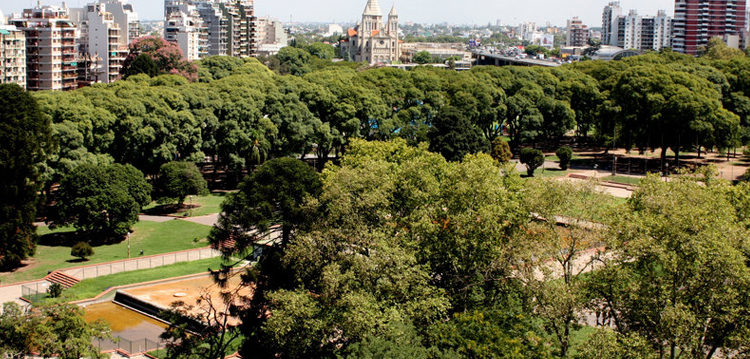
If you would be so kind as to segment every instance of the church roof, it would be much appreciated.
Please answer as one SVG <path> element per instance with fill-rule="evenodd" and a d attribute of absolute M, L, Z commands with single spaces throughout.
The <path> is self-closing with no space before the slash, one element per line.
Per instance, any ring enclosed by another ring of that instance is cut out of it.
<path fill-rule="evenodd" d="M 379 5 L 378 0 L 368 0 L 368 2 L 365 9 L 363 13 L 363 15 L 371 15 L 382 16 L 382 12 Z"/>
<path fill-rule="evenodd" d="M 394 16 L 398 16 L 398 15 L 395 8 L 395 2 L 391 9 L 389 15 L 389 17 Z"/>
<path fill-rule="evenodd" d="M 357 31 L 351 28 L 349 29 L 348 30 L 348 35 L 349 37 L 353 37 L 357 35 Z"/>

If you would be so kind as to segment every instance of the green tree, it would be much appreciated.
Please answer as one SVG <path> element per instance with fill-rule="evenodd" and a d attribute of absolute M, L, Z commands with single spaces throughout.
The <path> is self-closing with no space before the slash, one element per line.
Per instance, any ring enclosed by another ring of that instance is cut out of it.
<path fill-rule="evenodd" d="M 160 203 L 168 203 L 176 201 L 179 207 L 183 204 L 185 199 L 188 195 L 208 195 L 207 183 L 203 176 L 195 164 L 191 162 L 178 162 L 174 161 L 165 164 L 161 166 L 156 182 L 155 188 L 157 195 L 157 201 Z"/>
<path fill-rule="evenodd" d="M 141 172 L 129 165 L 114 164 L 106 167 L 89 165 L 80 166 L 67 175 L 60 183 L 55 215 L 51 222 L 52 226 L 73 225 L 84 234 L 98 240 L 121 240 L 138 219 L 138 214 L 142 207 L 150 203 L 151 186 L 147 183 Z"/>
<path fill-rule="evenodd" d="M 57 298 L 61 296 L 63 291 L 64 291 L 64 287 L 61 284 L 57 283 L 53 283 L 48 287 L 47 291 L 48 297 L 53 298 Z"/>
<path fill-rule="evenodd" d="M 734 205 L 729 186 L 720 180 L 695 175 L 674 177 L 671 182 L 664 182 L 654 175 L 644 179 L 628 204 L 630 211 L 620 211 L 614 216 L 607 235 L 609 247 L 613 249 L 607 256 L 601 269 L 596 271 L 590 283 L 595 297 L 604 299 L 605 314 L 622 334 L 637 333 L 663 354 L 675 359 L 682 352 L 692 357 L 711 358 L 720 351 L 746 350 L 750 318 L 747 310 L 750 287 L 750 273 L 746 252 L 747 227 L 744 220 L 745 214 Z"/>
<path fill-rule="evenodd" d="M 71 249 L 70 255 L 80 258 L 82 260 L 86 260 L 86 258 L 94 254 L 94 251 L 90 244 L 86 242 L 77 242 Z"/>
<path fill-rule="evenodd" d="M 48 357 L 58 357 L 64 359 L 74 359 L 85 357 L 98 359 L 109 356 L 100 352 L 99 348 L 93 344 L 93 339 L 111 339 L 111 331 L 106 324 L 100 320 L 93 323 L 87 323 L 84 318 L 84 309 L 74 304 L 60 303 L 40 304 L 24 313 L 16 303 L 4 303 L 3 312 L 0 316 L 0 325 L 3 330 L 3 336 L 0 336 L 0 352 L 20 357 L 33 354 Z"/>
<path fill-rule="evenodd" d="M 461 161 L 465 155 L 480 152 L 488 152 L 488 140 L 484 137 L 479 129 L 474 126 L 458 109 L 451 107 L 446 107 L 441 110 L 439 115 L 433 121 L 433 126 L 428 134 L 430 141 L 430 150 L 442 154 L 448 161 Z"/>
<path fill-rule="evenodd" d="M 211 232 L 210 239 L 212 243 L 217 244 L 230 238 L 236 241 L 238 251 L 244 251 L 248 248 L 252 248 L 253 243 L 272 232 L 281 231 L 281 247 L 289 244 L 296 230 L 305 223 L 304 202 L 308 197 L 314 198 L 318 196 L 321 190 L 319 175 L 307 164 L 299 160 L 288 158 L 280 158 L 267 161 L 241 183 L 239 192 L 230 194 L 222 205 L 222 213 L 217 224 Z"/>
<path fill-rule="evenodd" d="M 160 72 L 159 66 L 149 55 L 145 54 L 140 54 L 136 56 L 132 62 L 123 72 L 123 78 L 127 78 L 131 76 L 139 74 L 144 74 L 153 77 L 157 76 Z"/>
<path fill-rule="evenodd" d="M 559 148 L 555 152 L 559 160 L 559 165 L 562 170 L 567 170 L 573 156 L 573 150 L 568 146 L 563 146 Z"/>
<path fill-rule="evenodd" d="M 334 47 L 328 44 L 320 42 L 316 42 L 304 47 L 306 51 L 307 50 L 312 56 L 316 56 L 321 59 L 326 60 L 330 60 L 334 58 L 336 54 Z"/>
<path fill-rule="evenodd" d="M 425 51 L 421 51 L 416 53 L 413 57 L 412 61 L 415 63 L 420 64 L 428 64 L 428 63 L 432 62 L 432 56 L 429 52 Z"/>
<path fill-rule="evenodd" d="M 491 154 L 492 158 L 501 163 L 507 163 L 512 159 L 513 155 L 507 142 L 504 138 L 500 137 L 496 137 L 492 142 L 492 147 Z"/>
<path fill-rule="evenodd" d="M 282 74 L 289 74 L 298 76 L 303 75 L 311 71 L 309 64 L 310 62 L 310 54 L 307 50 L 290 46 L 282 48 L 276 56 L 280 62 L 280 67 L 279 72 Z"/>
<path fill-rule="evenodd" d="M 534 176 L 534 172 L 538 167 L 542 166 L 545 160 L 544 155 L 541 150 L 530 148 L 523 148 L 520 153 L 519 158 L 520 163 L 525 164 L 527 168 L 527 174 L 530 178 Z"/>
<path fill-rule="evenodd" d="M 41 112 L 35 100 L 18 85 L 0 85 L 0 160 L 0 170 L 3 174 L 0 183 L 0 268 L 8 269 L 18 266 L 23 259 L 34 253 L 36 242 L 36 230 L 34 226 L 39 190 L 41 191 L 40 168 L 50 147 L 50 122 Z"/>

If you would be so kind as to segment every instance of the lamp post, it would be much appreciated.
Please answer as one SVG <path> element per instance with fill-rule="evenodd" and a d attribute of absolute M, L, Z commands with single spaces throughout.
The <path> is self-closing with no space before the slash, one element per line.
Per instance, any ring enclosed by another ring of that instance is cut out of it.
<path fill-rule="evenodd" d="M 127 239 L 127 257 L 130 258 L 130 253 L 131 247 L 130 240 L 131 234 L 129 231 L 126 235 Z"/>

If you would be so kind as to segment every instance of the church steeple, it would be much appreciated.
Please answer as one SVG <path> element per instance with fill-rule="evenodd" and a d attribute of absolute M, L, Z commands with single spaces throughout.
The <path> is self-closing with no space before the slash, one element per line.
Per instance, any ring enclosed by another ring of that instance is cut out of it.
<path fill-rule="evenodd" d="M 363 13 L 363 15 L 368 16 L 382 16 L 382 12 L 379 5 L 378 0 L 368 0 L 368 2 L 365 9 Z"/>
<path fill-rule="evenodd" d="M 398 15 L 395 8 L 395 2 L 388 15 L 387 30 L 388 33 L 393 35 L 397 35 L 398 33 Z"/>

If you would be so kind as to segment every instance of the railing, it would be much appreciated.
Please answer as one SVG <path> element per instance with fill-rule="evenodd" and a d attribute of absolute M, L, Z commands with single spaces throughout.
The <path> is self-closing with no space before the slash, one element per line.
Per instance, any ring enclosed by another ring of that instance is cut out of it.
<path fill-rule="evenodd" d="M 166 341 L 158 340 L 160 341 L 153 341 L 146 338 L 134 340 L 129 340 L 115 335 L 114 340 L 106 339 L 95 339 L 93 343 L 99 350 L 101 352 L 122 351 L 128 354 L 128 356 L 132 356 L 141 354 L 162 349 L 166 347 Z"/>
<path fill-rule="evenodd" d="M 60 270 L 66 274 L 82 280 L 107 275 L 135 270 L 148 269 L 177 263 L 217 257 L 221 254 L 214 249 L 208 248 L 201 249 L 169 253 L 141 258 L 136 258 L 115 262 L 105 263 L 98 265 L 87 266 L 72 270 Z"/>
<path fill-rule="evenodd" d="M 48 297 L 47 290 L 52 283 L 45 281 L 36 282 L 25 284 L 21 286 L 22 294 L 22 298 L 32 303 L 38 302 Z"/>

